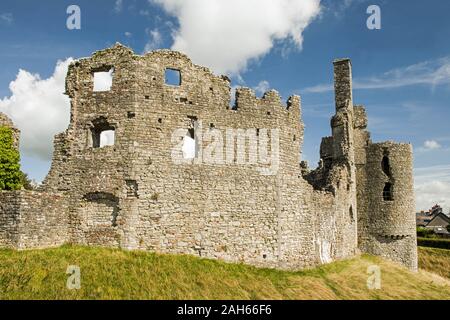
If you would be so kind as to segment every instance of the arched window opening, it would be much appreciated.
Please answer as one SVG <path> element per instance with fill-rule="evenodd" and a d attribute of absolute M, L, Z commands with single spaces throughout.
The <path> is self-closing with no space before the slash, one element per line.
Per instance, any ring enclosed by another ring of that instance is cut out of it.
<path fill-rule="evenodd" d="M 106 119 L 102 117 L 94 121 L 93 122 L 93 126 L 91 129 L 91 142 L 92 140 L 91 146 L 94 148 L 102 148 L 108 146 L 113 146 L 115 143 L 115 128 L 108 123 Z"/>

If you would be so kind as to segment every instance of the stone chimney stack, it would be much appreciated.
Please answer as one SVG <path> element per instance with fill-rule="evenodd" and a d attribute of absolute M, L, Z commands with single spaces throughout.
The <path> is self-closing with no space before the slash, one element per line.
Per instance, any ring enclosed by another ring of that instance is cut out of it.
<path fill-rule="evenodd" d="M 350 59 L 346 58 L 342 59 L 338 59 L 333 62 L 334 66 L 334 81 L 335 97 L 336 111 L 345 108 L 353 106 L 352 87 L 352 68 Z"/>
<path fill-rule="evenodd" d="M 350 167 L 354 165 L 354 137 L 353 133 L 354 129 L 354 112 L 352 92 L 352 79 L 351 62 L 349 58 L 335 60 L 333 63 L 334 65 L 334 82 L 335 94 L 336 112 L 331 121 L 334 150 L 333 160 L 349 163 Z M 352 179 L 354 176 L 353 171 L 351 175 Z"/>

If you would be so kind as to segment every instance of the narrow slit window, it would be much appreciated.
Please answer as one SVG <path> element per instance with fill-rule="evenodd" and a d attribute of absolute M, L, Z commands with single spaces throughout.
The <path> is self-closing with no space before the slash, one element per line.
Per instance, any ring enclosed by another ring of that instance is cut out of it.
<path fill-rule="evenodd" d="M 109 91 L 111 90 L 114 73 L 114 68 L 110 68 L 110 69 L 106 71 L 102 71 L 94 72 L 94 86 L 93 91 L 96 92 L 100 92 Z"/>
<path fill-rule="evenodd" d="M 188 116 L 190 122 L 189 127 L 183 139 L 183 144 L 182 148 L 183 156 L 184 159 L 193 159 L 197 157 L 198 151 L 198 143 L 196 134 L 196 130 L 198 125 L 198 122 L 197 117 L 192 116 Z"/>
<path fill-rule="evenodd" d="M 168 68 L 166 68 L 165 71 L 165 84 L 173 86 L 180 86 L 181 84 L 181 75 L 180 70 Z"/>
<path fill-rule="evenodd" d="M 388 156 L 384 155 L 382 161 L 382 169 L 385 174 L 389 177 L 391 176 L 390 169 L 390 165 Z"/>
<path fill-rule="evenodd" d="M 383 191 L 383 200 L 386 201 L 393 201 L 393 186 L 390 182 L 386 183 L 384 188 Z"/>

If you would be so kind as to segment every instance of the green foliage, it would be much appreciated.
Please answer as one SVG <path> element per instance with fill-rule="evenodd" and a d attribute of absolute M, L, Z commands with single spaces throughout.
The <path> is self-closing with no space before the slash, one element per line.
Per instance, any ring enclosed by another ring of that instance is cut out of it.
<path fill-rule="evenodd" d="M 419 237 L 428 238 L 432 238 L 434 234 L 434 231 L 431 229 L 423 227 L 417 227 L 417 236 Z"/>
<path fill-rule="evenodd" d="M 17 190 L 22 188 L 22 184 L 23 174 L 20 170 L 20 156 L 19 151 L 14 148 L 13 141 L 13 133 L 11 129 L 6 127 L 0 127 L 0 190 Z"/>
<path fill-rule="evenodd" d="M 27 190 L 33 190 L 36 188 L 33 185 L 32 181 L 28 176 L 28 174 L 22 172 L 21 181 L 21 183 L 24 189 Z"/>
<path fill-rule="evenodd" d="M 420 246 L 427 247 L 439 248 L 444 249 L 450 249 L 450 239 L 445 239 L 435 238 L 437 239 L 431 238 L 420 238 L 420 237 L 417 239 L 419 247 Z"/>

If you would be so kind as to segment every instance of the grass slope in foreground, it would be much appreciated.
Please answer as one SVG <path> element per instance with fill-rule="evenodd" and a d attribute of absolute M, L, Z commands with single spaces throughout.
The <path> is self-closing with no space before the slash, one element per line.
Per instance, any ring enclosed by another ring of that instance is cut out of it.
<path fill-rule="evenodd" d="M 450 280 L 450 250 L 441 249 L 437 248 L 419 247 L 419 266 L 423 269 L 437 274 Z"/>
<path fill-rule="evenodd" d="M 260 269 L 240 264 L 228 264 L 223 262 L 180 255 L 163 255 L 145 252 L 85 247 L 64 246 L 56 249 L 24 251 L 0 250 L 0 299 L 7 299 L 450 299 L 450 285 L 448 280 L 424 271 L 416 274 L 396 265 L 376 257 L 366 256 L 344 261 L 340 261 L 317 268 L 298 272 L 288 272 L 266 269 Z M 66 285 L 67 277 L 66 270 L 69 265 L 78 265 L 81 269 L 81 290 L 67 290 Z M 375 264 L 380 266 L 382 274 L 381 290 L 368 290 L 367 285 L 367 267 Z"/>

